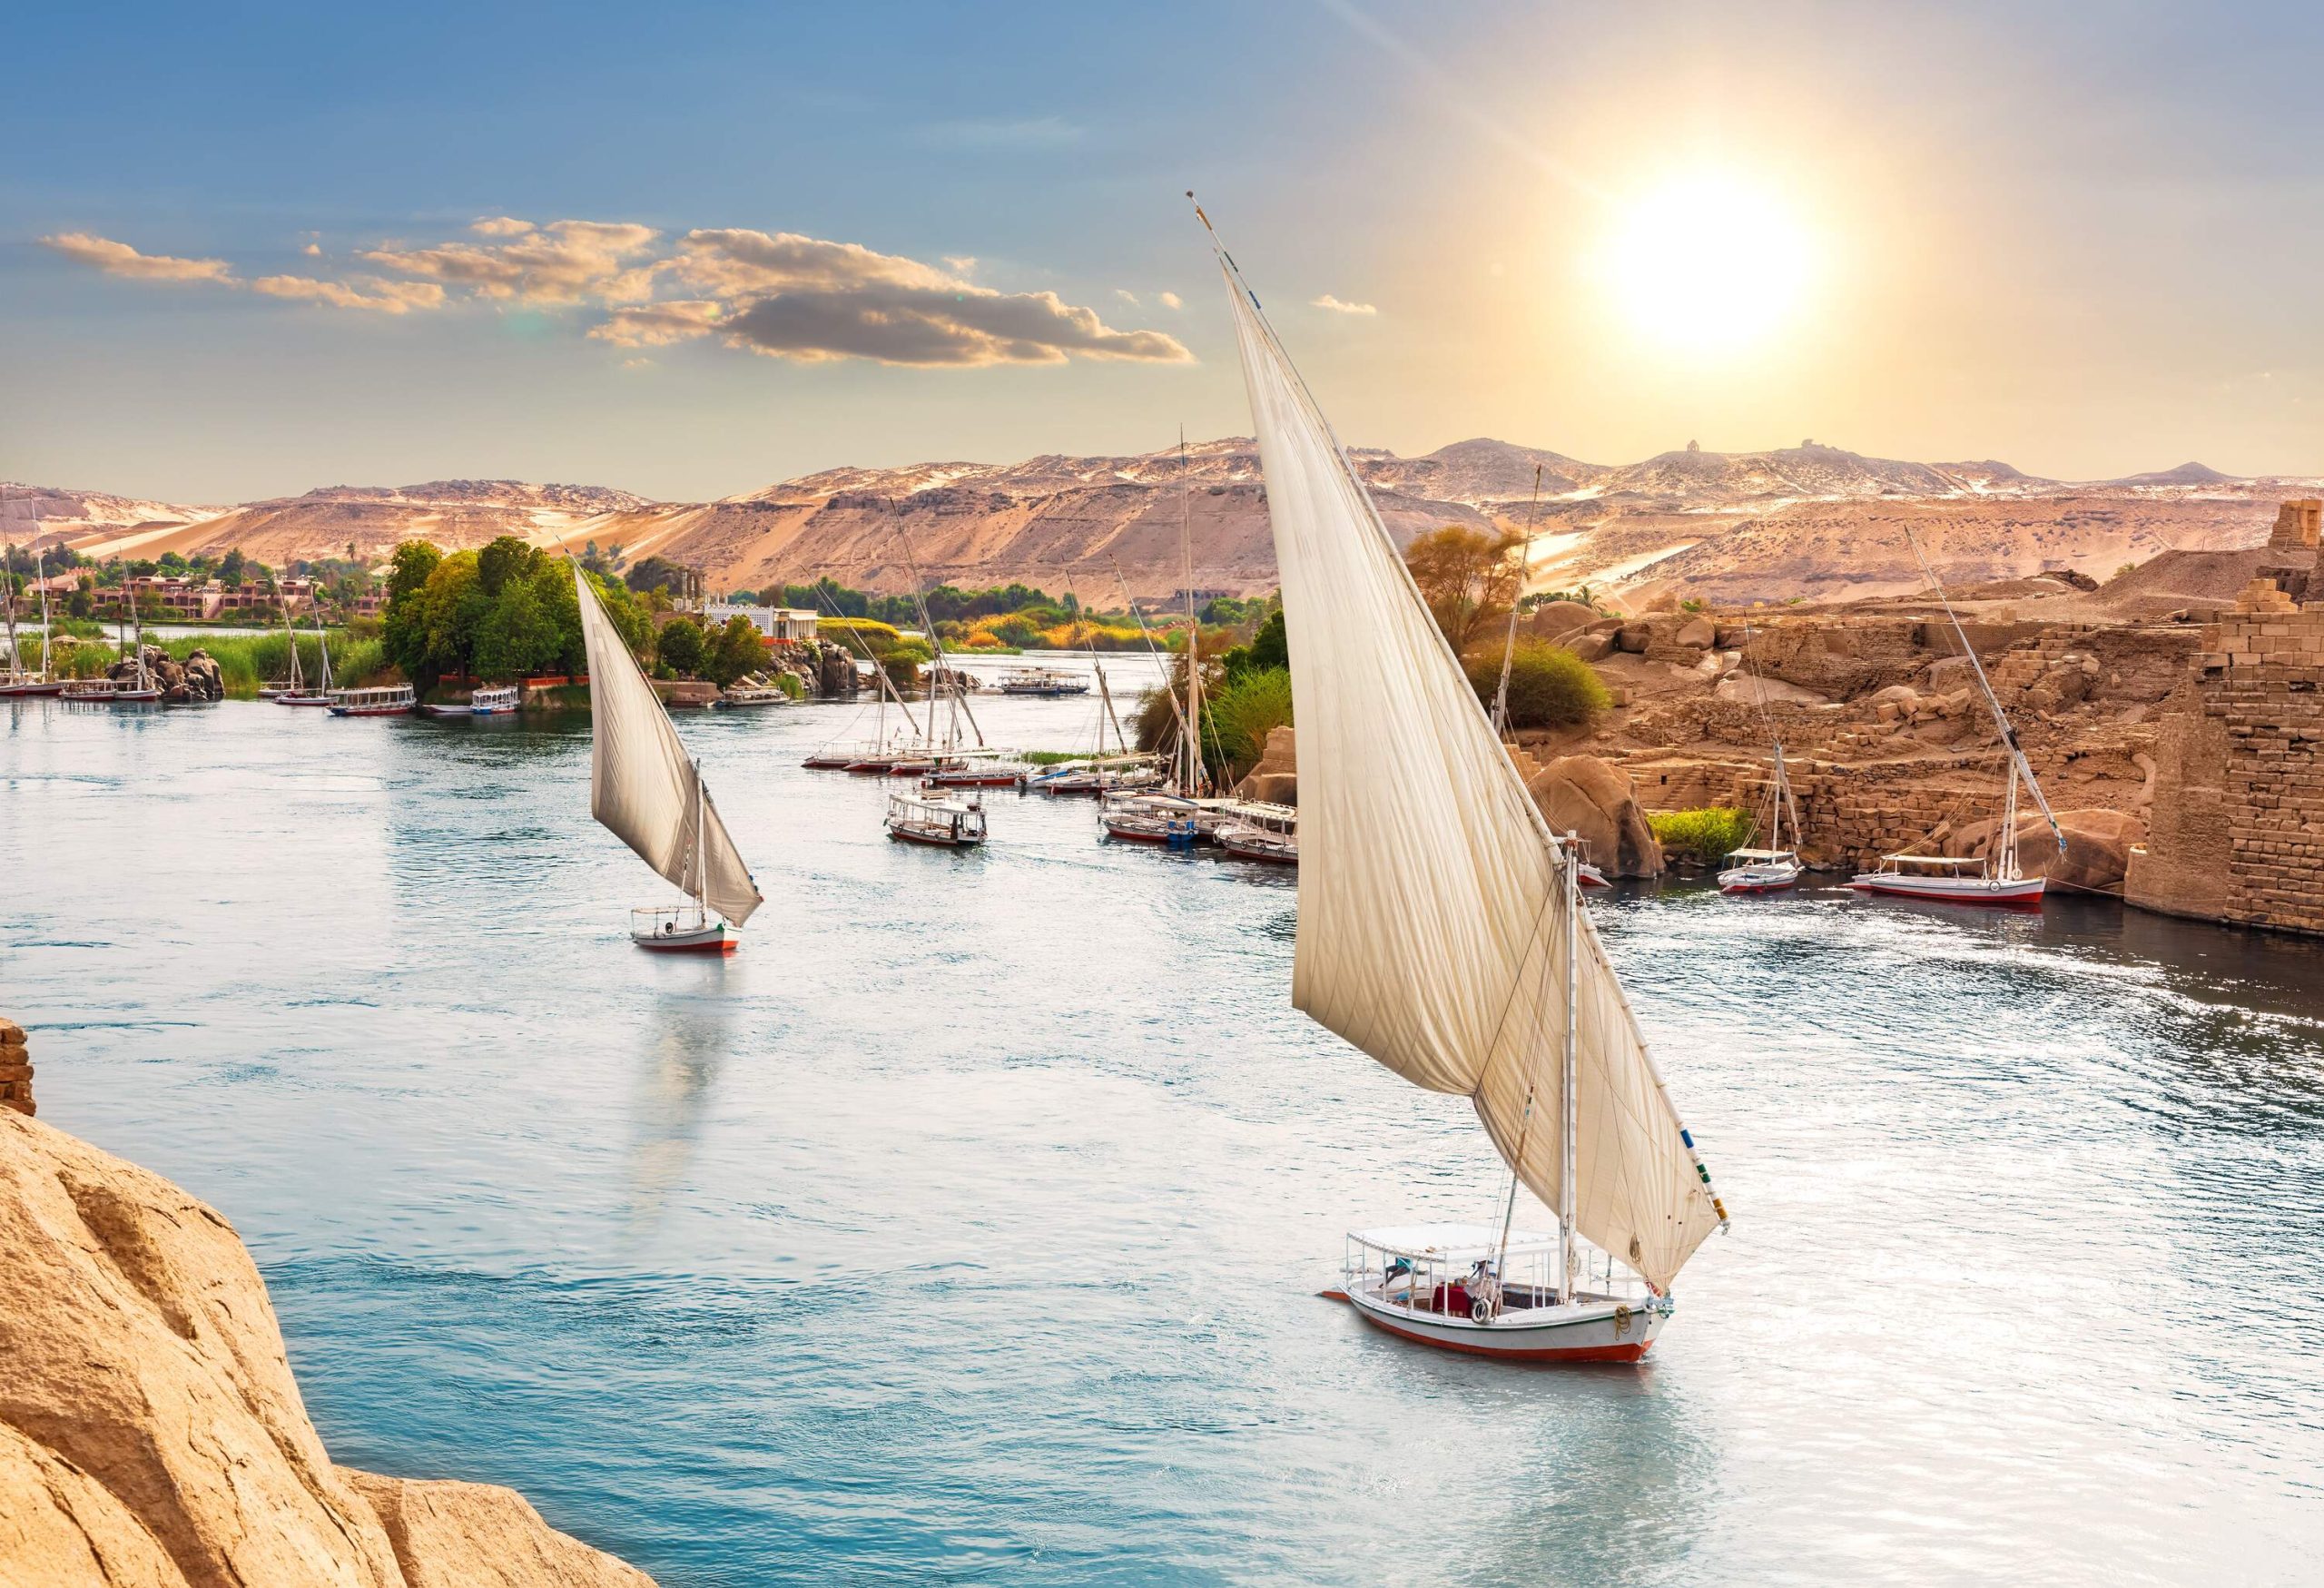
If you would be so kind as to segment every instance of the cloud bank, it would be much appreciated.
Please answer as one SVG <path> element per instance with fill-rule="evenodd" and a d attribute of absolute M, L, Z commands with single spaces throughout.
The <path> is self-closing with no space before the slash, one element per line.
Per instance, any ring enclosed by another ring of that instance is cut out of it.
<path fill-rule="evenodd" d="M 79 232 L 42 239 L 47 246 L 105 274 L 140 279 L 202 281 L 338 309 L 399 315 L 469 302 L 569 311 L 594 317 L 588 337 L 633 350 L 714 338 L 727 347 L 803 363 L 857 359 L 902 366 L 946 368 L 1063 363 L 1074 358 L 1146 362 L 1190 362 L 1187 347 L 1163 331 L 1109 327 L 1095 309 L 1068 302 L 1054 292 L 1007 293 L 970 281 L 974 259 L 948 255 L 940 266 L 852 243 L 743 229 L 693 229 L 668 243 L 657 229 L 635 223 L 487 216 L 471 223 L 468 236 L 424 245 L 388 241 L 357 251 L 369 271 L 339 279 L 289 274 L 239 281 L 227 261 L 145 255 L 127 244 Z"/>

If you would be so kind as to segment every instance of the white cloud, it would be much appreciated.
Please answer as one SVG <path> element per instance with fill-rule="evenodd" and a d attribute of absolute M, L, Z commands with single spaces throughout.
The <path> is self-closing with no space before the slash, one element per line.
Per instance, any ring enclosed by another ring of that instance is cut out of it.
<path fill-rule="evenodd" d="M 1379 311 L 1373 304 L 1343 301 L 1328 292 L 1311 300 L 1313 306 L 1339 313 L 1359 316 L 1374 316 Z"/>
<path fill-rule="evenodd" d="M 591 300 L 610 302 L 637 301 L 651 294 L 650 273 L 631 268 L 627 262 L 651 247 L 660 233 L 645 225 L 559 220 L 537 230 L 526 222 L 500 218 L 477 223 L 477 230 L 512 240 L 497 244 L 449 242 L 428 249 L 382 248 L 364 252 L 361 257 L 390 271 L 465 287 L 484 297 L 543 304 L 571 304 Z"/>
<path fill-rule="evenodd" d="M 310 242 L 302 246 L 301 252 L 305 255 L 310 257 L 320 257 L 323 252 L 318 243 Z"/>
<path fill-rule="evenodd" d="M 1158 300 L 1164 306 L 1176 311 L 1182 307 L 1182 301 L 1179 295 L 1173 291 L 1165 291 L 1158 294 Z"/>
<path fill-rule="evenodd" d="M 1134 307 L 1138 305 L 1139 300 L 1136 294 L 1128 290 L 1118 288 L 1115 290 L 1117 297 L 1126 303 Z"/>
<path fill-rule="evenodd" d="M 662 346 L 706 335 L 716 330 L 724 315 L 724 305 L 714 301 L 667 301 L 648 305 L 620 309 L 587 333 L 590 337 L 625 347 Z"/>
<path fill-rule="evenodd" d="M 527 234 L 537 230 L 532 222 L 504 216 L 481 218 L 472 222 L 470 230 L 480 235 L 497 238 L 514 237 Z"/>
<path fill-rule="evenodd" d="M 377 277 L 359 278 L 352 283 L 285 275 L 259 278 L 250 283 L 252 290 L 265 295 L 319 302 L 344 309 L 370 311 L 399 315 L 415 309 L 434 309 L 441 306 L 447 298 L 443 286 L 431 282 L 395 281 Z"/>
<path fill-rule="evenodd" d="M 231 269 L 226 261 L 144 254 L 127 244 L 81 232 L 41 237 L 42 244 L 109 275 L 138 280 L 231 282 Z"/>
<path fill-rule="evenodd" d="M 954 273 L 963 278 L 974 274 L 980 261 L 977 257 L 962 255 L 943 255 L 940 260 Z"/>

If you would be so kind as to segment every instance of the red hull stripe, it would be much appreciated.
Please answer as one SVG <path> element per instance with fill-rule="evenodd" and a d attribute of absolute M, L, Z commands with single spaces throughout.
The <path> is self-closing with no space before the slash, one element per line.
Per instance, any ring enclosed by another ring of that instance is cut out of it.
<path fill-rule="evenodd" d="M 1364 1321 L 1394 1336 L 1433 1347 L 1508 1361 L 1550 1363 L 1635 1363 L 1644 1356 L 1650 1342 L 1603 1346 L 1508 1350 L 1444 1340 L 1400 1329 L 1364 1309 L 1356 1309 Z"/>
<path fill-rule="evenodd" d="M 1852 882 L 1845 885 L 1854 891 L 1916 900 L 1986 908 L 1999 908 L 2039 911 L 2043 906 L 2042 895 L 2038 893 L 2013 896 L 2004 896 L 1935 893 Z"/>

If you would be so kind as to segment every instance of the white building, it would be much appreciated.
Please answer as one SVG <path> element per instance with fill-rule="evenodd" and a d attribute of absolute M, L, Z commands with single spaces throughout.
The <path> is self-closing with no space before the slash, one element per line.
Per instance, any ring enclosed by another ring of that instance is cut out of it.
<path fill-rule="evenodd" d="M 779 641 L 803 641 L 817 637 L 817 613 L 812 609 L 795 609 L 724 602 L 707 603 L 704 612 L 707 626 L 714 629 L 723 627 L 732 617 L 739 616 L 749 619 L 764 637 Z"/>

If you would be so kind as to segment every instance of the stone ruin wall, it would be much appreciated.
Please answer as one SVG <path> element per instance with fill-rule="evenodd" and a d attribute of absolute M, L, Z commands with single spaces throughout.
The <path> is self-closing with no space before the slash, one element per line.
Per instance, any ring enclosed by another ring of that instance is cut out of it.
<path fill-rule="evenodd" d="M 2162 912 L 2306 933 L 2324 933 L 2324 602 L 2298 607 L 2280 578 L 2263 575 L 2245 594 L 2240 610 L 2208 626 L 2184 686 L 2174 698 L 2158 739 L 2155 814 L 2146 845 L 2133 852 L 2124 895 L 2131 903 Z M 2289 533 L 2315 545 L 2316 513 L 2308 511 L 2289 525 Z M 2292 503 L 2286 510 L 2315 508 L 2316 503 Z"/>
<path fill-rule="evenodd" d="M 2001 763 L 1995 752 L 1983 750 L 1960 755 L 1857 764 L 1787 758 L 1802 830 L 1801 857 L 1814 866 L 1866 867 L 1887 853 L 1936 851 L 1953 830 L 1992 816 Z M 1758 814 L 1764 807 L 1771 773 L 1764 759 L 1728 761 L 1690 760 L 1625 762 L 1640 804 L 1652 813 L 1728 805 Z"/>

